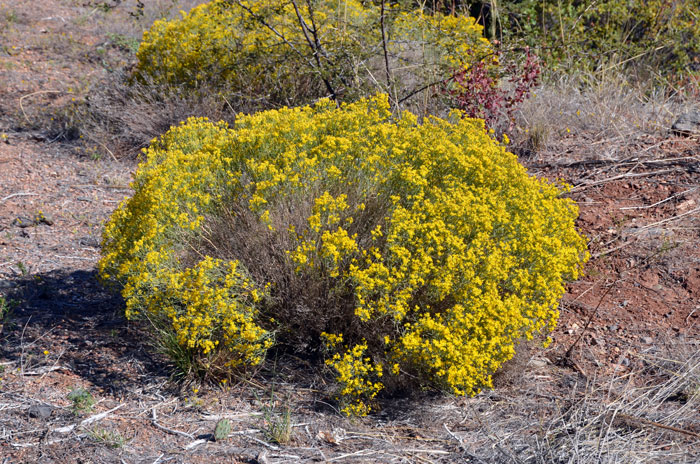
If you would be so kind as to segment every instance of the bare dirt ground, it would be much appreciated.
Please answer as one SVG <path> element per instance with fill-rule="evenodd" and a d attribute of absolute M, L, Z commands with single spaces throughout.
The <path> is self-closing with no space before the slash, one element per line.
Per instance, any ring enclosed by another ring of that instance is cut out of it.
<path fill-rule="evenodd" d="M 102 225 L 121 199 L 130 194 L 128 183 L 137 163 L 132 159 L 117 159 L 86 142 L 60 140 L 48 128 L 51 114 L 87 92 L 91 84 L 131 58 L 127 45 L 148 19 L 129 18 L 133 5 L 128 2 L 109 12 L 83 2 L 64 0 L 0 2 L 0 297 L 0 437 L 0 463 L 45 462 L 137 463 L 258 462 L 499 462 L 528 463 L 567 462 L 700 462 L 700 142 L 668 135 L 644 142 L 624 159 L 590 157 L 590 140 L 571 136 L 566 153 L 551 153 L 524 160 L 534 175 L 564 179 L 574 186 L 570 194 L 580 205 L 579 228 L 589 237 L 592 257 L 583 279 L 571 284 L 561 304 L 561 319 L 548 349 L 527 349 L 498 376 L 496 388 L 469 399 L 427 393 L 412 398 L 384 399 L 378 412 L 362 419 L 346 419 L 336 412 L 323 377 L 301 360 L 284 358 L 271 361 L 249 380 L 213 386 L 171 381 L 168 362 L 151 348 L 146 333 L 123 318 L 121 298 L 105 291 L 95 279 Z M 213 441 L 214 426 L 221 417 L 230 419 L 233 429 L 226 440 Z"/>

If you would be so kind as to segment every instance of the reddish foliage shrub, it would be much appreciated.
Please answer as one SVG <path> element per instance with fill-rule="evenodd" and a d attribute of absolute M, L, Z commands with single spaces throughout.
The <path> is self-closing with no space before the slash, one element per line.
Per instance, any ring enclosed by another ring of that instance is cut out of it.
<path fill-rule="evenodd" d="M 478 62 L 470 67 L 459 68 L 446 83 L 443 91 L 450 97 L 452 106 L 465 112 L 467 117 L 484 119 L 487 128 L 496 130 L 500 132 L 512 130 L 514 125 L 514 113 L 522 102 L 530 95 L 531 91 L 539 82 L 541 67 L 539 58 L 526 47 L 524 60 L 520 62 L 511 62 L 501 66 L 501 75 L 494 75 L 493 69 L 484 61 Z M 495 61 L 500 62 L 502 57 L 502 52 L 498 51 Z M 508 85 L 501 85 L 504 79 Z"/>

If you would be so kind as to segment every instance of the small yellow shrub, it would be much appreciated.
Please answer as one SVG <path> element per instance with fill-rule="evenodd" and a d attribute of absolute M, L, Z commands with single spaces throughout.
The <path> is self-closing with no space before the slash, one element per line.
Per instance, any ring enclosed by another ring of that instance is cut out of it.
<path fill-rule="evenodd" d="M 100 275 L 122 285 L 129 317 L 144 315 L 168 322 L 181 345 L 194 352 L 204 364 L 223 359 L 225 369 L 257 364 L 272 344 L 310 354 L 326 353 L 327 364 L 336 371 L 347 414 L 364 414 L 371 406 L 371 400 L 385 385 L 432 386 L 467 396 L 490 384 L 490 375 L 514 354 L 514 342 L 555 326 L 566 279 L 576 279 L 587 256 L 585 242 L 575 231 L 576 206 L 556 185 L 529 176 L 514 156 L 486 133 L 483 122 L 454 113 L 449 119 L 427 118 L 421 123 L 409 112 L 393 118 L 385 95 L 338 107 L 326 100 L 313 106 L 269 111 L 240 117 L 233 128 L 194 118 L 174 128 L 151 145 L 133 183 L 135 194 L 121 205 L 105 228 Z"/>

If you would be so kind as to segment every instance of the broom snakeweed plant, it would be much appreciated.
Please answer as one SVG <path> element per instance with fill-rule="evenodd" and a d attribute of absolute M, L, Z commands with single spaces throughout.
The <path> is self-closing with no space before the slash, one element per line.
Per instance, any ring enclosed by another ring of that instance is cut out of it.
<path fill-rule="evenodd" d="M 347 414 L 366 415 L 380 391 L 430 387 L 470 396 L 491 384 L 491 374 L 513 355 L 516 341 L 553 328 L 558 318 L 557 304 L 567 280 L 577 278 L 587 257 L 586 242 L 575 230 L 576 204 L 562 195 L 567 188 L 530 176 L 507 149 L 488 135 L 483 122 L 454 111 L 446 120 L 430 116 L 422 121 L 408 112 L 393 116 L 386 94 L 338 107 L 328 99 L 311 106 L 273 110 L 239 117 L 233 127 L 193 117 L 151 143 L 133 181 L 134 195 L 122 203 L 106 225 L 99 269 L 102 278 L 120 287 L 129 317 L 159 321 L 204 371 L 221 377 L 261 363 L 272 346 L 322 358 L 335 373 L 342 410 Z"/>
<path fill-rule="evenodd" d="M 145 33 L 137 55 L 137 62 L 132 80 L 153 83 L 164 88 L 186 88 L 192 91 L 215 88 L 237 109 L 255 110 L 311 103 L 322 97 L 329 97 L 339 102 L 349 102 L 380 92 L 388 93 L 395 108 L 417 106 L 427 94 L 417 89 L 432 89 L 431 83 L 445 79 L 454 70 L 486 59 L 493 68 L 491 44 L 482 35 L 482 26 L 469 16 L 452 16 L 410 9 L 385 2 L 380 5 L 354 0 L 290 0 L 282 2 L 267 0 L 215 0 L 194 8 L 179 19 L 158 21 Z M 378 77 L 387 75 L 386 82 Z"/>

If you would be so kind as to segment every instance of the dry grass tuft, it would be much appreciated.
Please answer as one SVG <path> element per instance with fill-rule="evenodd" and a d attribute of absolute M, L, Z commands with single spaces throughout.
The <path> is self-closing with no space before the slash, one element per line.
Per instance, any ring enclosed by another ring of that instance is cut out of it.
<path fill-rule="evenodd" d="M 169 90 L 167 98 L 163 98 L 162 88 L 146 84 L 127 84 L 128 72 L 123 70 L 110 75 L 107 79 L 97 84 L 88 94 L 84 101 L 67 105 L 61 108 L 57 115 L 53 116 L 51 124 L 51 138 L 67 140 L 83 139 L 87 147 L 93 146 L 96 151 L 108 151 L 115 158 L 133 158 L 155 138 L 166 132 L 171 126 L 176 125 L 192 116 L 203 116 L 215 120 L 234 121 L 236 111 L 215 92 L 201 92 L 196 95 L 176 89 Z"/>
<path fill-rule="evenodd" d="M 700 354 L 697 353 L 685 362 L 676 362 L 673 370 L 668 372 L 668 379 L 658 384 L 639 387 L 634 385 L 634 374 L 621 376 L 601 385 L 589 384 L 580 400 L 576 401 L 563 411 L 562 415 L 550 421 L 542 436 L 536 441 L 535 454 L 528 462 L 544 463 L 563 462 L 592 463 L 623 463 L 692 462 L 688 452 L 688 443 L 699 440 L 697 412 L 700 401 Z"/>
<path fill-rule="evenodd" d="M 522 156 L 539 161 L 565 158 L 569 161 L 588 159 L 615 161 L 624 159 L 635 153 L 642 147 L 652 155 L 664 139 L 668 138 L 671 127 L 676 117 L 695 105 L 693 98 L 693 84 L 683 88 L 661 88 L 635 84 L 626 76 L 617 73 L 602 77 L 582 76 L 563 76 L 549 81 L 541 86 L 528 101 L 524 102 L 518 115 L 517 128 L 511 136 L 511 149 Z"/>
<path fill-rule="evenodd" d="M 672 358 L 657 354 L 647 357 L 645 370 L 587 380 L 560 372 L 561 377 L 535 375 L 539 380 L 525 382 L 526 387 L 520 386 L 521 393 L 510 394 L 498 390 L 466 402 L 470 413 L 466 419 L 477 425 L 469 433 L 454 437 L 462 442 L 466 453 L 472 453 L 484 462 L 506 462 L 534 464 L 569 463 L 683 463 L 698 462 L 700 450 L 694 446 L 700 439 L 700 424 L 697 413 L 700 402 L 700 351 L 688 355 L 677 351 Z M 542 390 L 543 380 L 550 383 L 556 379 L 559 384 L 551 396 Z M 563 391 L 565 396 L 556 396 Z"/>

